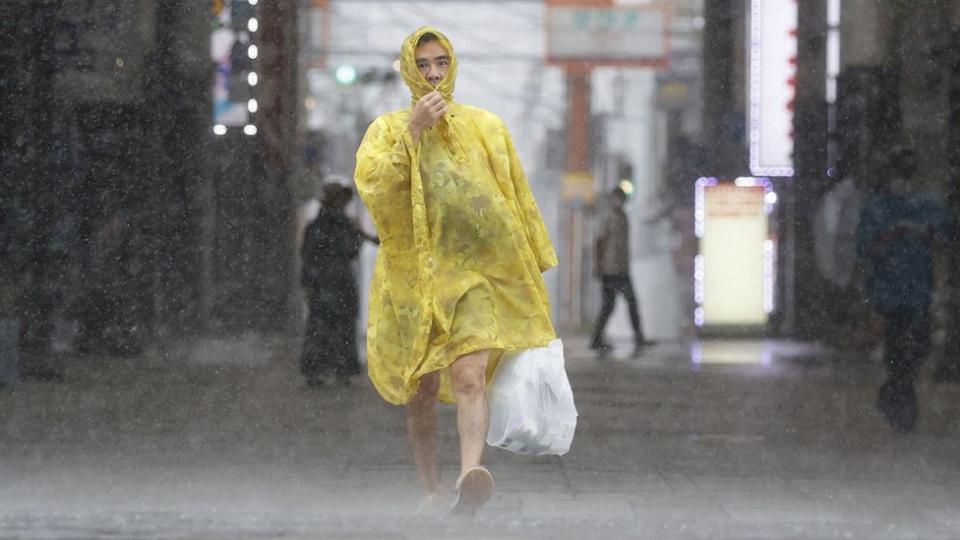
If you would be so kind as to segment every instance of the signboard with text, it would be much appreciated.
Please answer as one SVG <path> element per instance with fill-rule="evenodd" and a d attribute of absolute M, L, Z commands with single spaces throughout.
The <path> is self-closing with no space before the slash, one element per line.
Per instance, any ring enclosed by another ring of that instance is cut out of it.
<path fill-rule="evenodd" d="M 775 270 L 775 243 L 770 234 L 770 215 L 777 197 L 766 179 L 741 178 L 734 182 L 721 182 L 707 178 L 698 180 L 696 194 L 696 233 L 700 242 L 700 249 L 695 261 L 695 300 L 697 305 L 695 319 L 697 326 L 758 326 L 766 324 L 773 305 Z"/>
<path fill-rule="evenodd" d="M 669 9 L 661 4 L 619 7 L 591 5 L 548 5 L 545 19 L 546 31 L 546 52 L 547 62 L 556 65 L 587 63 L 595 65 L 648 66 L 661 67 L 666 65 L 669 50 L 668 37 Z"/>

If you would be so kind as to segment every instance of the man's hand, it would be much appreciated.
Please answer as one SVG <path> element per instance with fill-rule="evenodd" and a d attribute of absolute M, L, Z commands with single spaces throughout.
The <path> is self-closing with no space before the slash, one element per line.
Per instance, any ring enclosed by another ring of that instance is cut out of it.
<path fill-rule="evenodd" d="M 413 138 L 414 143 L 418 142 L 419 138 L 425 130 L 434 126 L 443 116 L 447 111 L 447 105 L 441 94 L 437 91 L 433 91 L 422 97 L 415 105 L 412 110 L 408 124 L 408 128 Z"/>

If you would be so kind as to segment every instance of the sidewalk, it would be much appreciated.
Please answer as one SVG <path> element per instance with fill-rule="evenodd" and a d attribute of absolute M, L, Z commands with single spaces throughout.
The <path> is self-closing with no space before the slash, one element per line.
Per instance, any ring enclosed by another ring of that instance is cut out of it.
<path fill-rule="evenodd" d="M 850 538 L 960 538 L 960 386 L 921 384 L 921 422 L 915 434 L 895 435 L 871 406 L 882 371 L 865 359 L 835 359 L 828 352 L 804 345 L 778 342 L 714 342 L 658 345 L 634 358 L 618 353 L 599 360 L 579 337 L 565 336 L 569 371 L 581 417 L 572 452 L 562 458 L 528 458 L 490 449 L 486 458 L 498 481 L 495 498 L 474 524 L 413 517 L 420 493 L 405 436 L 403 409 L 386 405 L 363 377 L 350 387 L 306 388 L 296 370 L 296 343 L 247 337 L 230 341 L 206 340 L 137 359 L 78 357 L 68 360 L 65 383 L 24 383 L 0 393 L 0 538 Z M 439 455 L 444 483 L 456 478 L 457 449 L 454 410 L 445 406 L 440 417 Z"/>

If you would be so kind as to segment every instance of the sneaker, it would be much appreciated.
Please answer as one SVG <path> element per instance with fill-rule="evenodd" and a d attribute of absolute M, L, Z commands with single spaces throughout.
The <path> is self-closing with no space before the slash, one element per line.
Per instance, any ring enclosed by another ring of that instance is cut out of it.
<path fill-rule="evenodd" d="M 466 471 L 456 482 L 456 499 L 450 509 L 450 515 L 473 518 L 484 504 L 488 502 L 492 495 L 494 487 L 493 477 L 487 469 L 481 466 L 477 466 Z"/>

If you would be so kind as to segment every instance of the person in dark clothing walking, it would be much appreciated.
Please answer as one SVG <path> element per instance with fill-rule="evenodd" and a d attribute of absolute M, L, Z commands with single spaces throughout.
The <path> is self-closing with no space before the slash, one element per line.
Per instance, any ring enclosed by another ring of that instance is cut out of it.
<path fill-rule="evenodd" d="M 602 305 L 591 343 L 591 349 L 602 351 L 610 350 L 610 346 L 604 339 L 604 329 L 613 310 L 617 293 L 621 294 L 627 302 L 630 319 L 637 350 L 652 343 L 644 338 L 636 297 L 629 272 L 629 223 L 623 207 L 627 198 L 624 191 L 617 187 L 610 194 L 611 208 L 602 218 L 596 235 L 594 273 L 602 282 Z"/>
<path fill-rule="evenodd" d="M 931 195 L 913 192 L 908 181 L 914 170 L 911 153 L 903 150 L 891 168 L 894 178 L 869 200 L 862 210 L 857 233 L 857 251 L 869 264 L 868 298 L 873 307 L 883 317 L 884 362 L 889 377 L 878 392 L 877 405 L 893 429 L 903 433 L 913 431 L 917 420 L 918 410 L 915 383 L 919 370 L 930 348 L 931 336 L 931 320 L 930 309 L 934 284 L 933 269 L 933 248 L 936 238 L 943 233 L 946 215 L 942 207 Z"/>
<path fill-rule="evenodd" d="M 359 311 L 359 299 L 352 264 L 364 239 L 377 241 L 363 233 L 343 212 L 354 195 L 351 188 L 337 184 L 328 184 L 323 189 L 322 206 L 316 219 L 306 227 L 302 247 L 302 282 L 307 294 L 309 311 L 300 365 L 301 372 L 311 386 L 323 385 L 325 377 L 334 376 L 340 383 L 347 384 L 350 376 L 360 374 L 356 338 L 356 322 Z"/>

